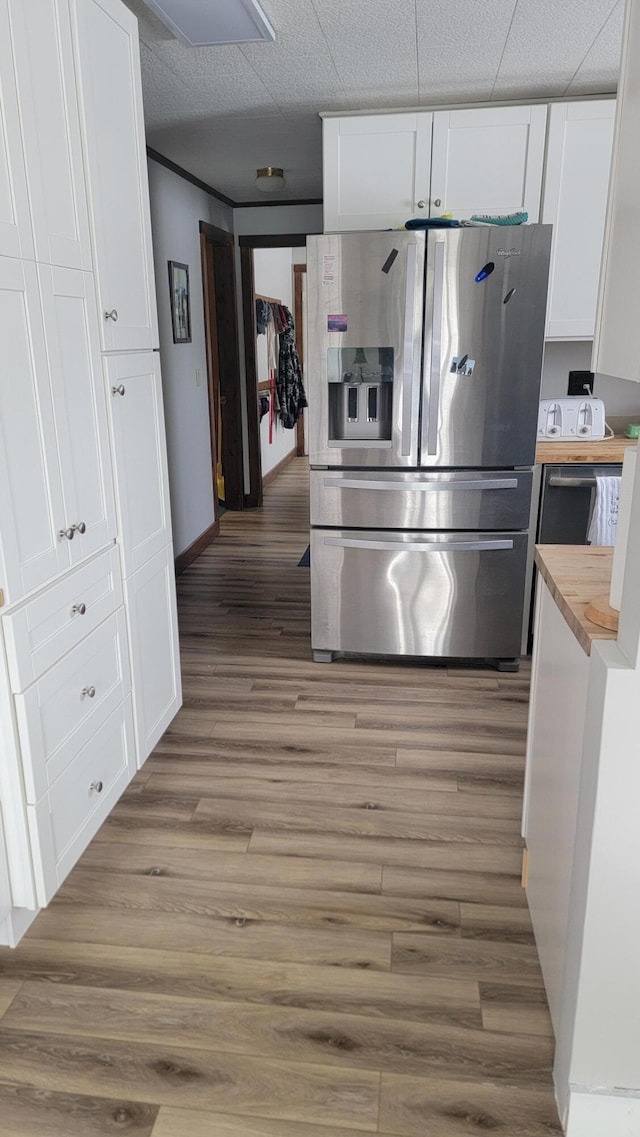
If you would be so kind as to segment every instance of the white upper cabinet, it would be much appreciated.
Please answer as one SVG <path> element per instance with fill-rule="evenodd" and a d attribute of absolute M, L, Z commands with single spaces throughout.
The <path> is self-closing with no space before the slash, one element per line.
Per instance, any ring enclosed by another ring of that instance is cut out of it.
<path fill-rule="evenodd" d="M 8 0 L 0 0 L 0 256 L 33 259 L 34 251 L 21 137 Z"/>
<path fill-rule="evenodd" d="M 468 219 L 473 214 L 506 214 L 526 210 L 532 223 L 539 221 L 547 110 L 545 106 L 519 106 L 324 118 L 324 223 L 326 233 L 361 229 L 376 230 L 403 226 L 409 218 L 437 216 L 451 212 L 456 219 Z"/>
<path fill-rule="evenodd" d="M 640 196 L 640 148 L 638 142 L 640 124 L 640 4 L 631 1 L 627 6 L 621 71 L 618 92 L 611 179 L 609 191 L 592 366 L 594 372 L 640 382 L 640 326 L 638 302 L 638 266 L 640 262 L 640 217 L 638 211 Z"/>
<path fill-rule="evenodd" d="M 375 230 L 402 226 L 412 216 L 429 216 L 431 145 L 433 115 L 429 112 L 407 113 L 328 118 L 323 122 L 324 214 L 324 232 L 338 232 L 354 230 Z"/>
<path fill-rule="evenodd" d="M 119 535 L 124 577 L 130 576 L 171 542 L 171 528 L 163 405 L 158 353 L 141 353 L 106 358 L 104 362 L 111 419 L 114 451 L 114 466 Z"/>
<path fill-rule="evenodd" d="M 69 565 L 69 540 L 58 533 L 66 526 L 57 453 L 57 444 L 35 263 L 0 257 L 0 340 L 2 356 L 0 375 L 0 586 L 5 592 L 5 603 L 14 602 L 26 593 L 43 585 Z"/>
<path fill-rule="evenodd" d="M 566 339 L 594 338 L 597 298 L 611 160 L 616 105 L 614 99 L 553 104 L 550 109 L 547 158 L 542 221 L 554 225 L 546 338 Z"/>
<path fill-rule="evenodd" d="M 68 0 L 9 0 L 9 5 L 20 111 L 22 121 L 28 186 L 33 221 L 37 261 L 75 268 L 91 269 L 91 255 L 88 218 L 77 105 Z"/>
<path fill-rule="evenodd" d="M 153 272 L 147 174 L 141 88 L 137 20 L 118 0 L 71 0 L 84 146 L 88 168 L 90 214 L 98 288 L 102 346 L 107 352 L 156 348 L 158 341 Z"/>
<path fill-rule="evenodd" d="M 480 108 L 434 112 L 431 187 L 431 216 L 450 212 L 456 220 L 468 219 L 474 214 L 503 215 L 525 210 L 529 213 L 529 223 L 539 222 L 547 110 L 546 106 L 516 106 L 510 107 Z"/>
<path fill-rule="evenodd" d="M 93 275 L 76 270 L 38 266 L 61 467 L 66 523 L 78 526 L 69 547 L 71 562 L 78 563 L 116 539 L 115 507 L 110 457 L 108 424 L 99 344 Z"/>

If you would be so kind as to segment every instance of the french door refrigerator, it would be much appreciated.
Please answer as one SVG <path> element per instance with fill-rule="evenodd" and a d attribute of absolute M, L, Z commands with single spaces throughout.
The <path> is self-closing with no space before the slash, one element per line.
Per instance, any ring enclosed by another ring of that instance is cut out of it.
<path fill-rule="evenodd" d="M 311 529 L 312 645 L 314 659 L 327 662 L 337 653 L 492 659 L 505 667 L 516 667 L 520 649 L 532 482 L 544 334 L 551 226 L 486 226 L 424 232 L 394 231 L 308 238 L 308 342 L 309 452 L 311 468 Z"/>

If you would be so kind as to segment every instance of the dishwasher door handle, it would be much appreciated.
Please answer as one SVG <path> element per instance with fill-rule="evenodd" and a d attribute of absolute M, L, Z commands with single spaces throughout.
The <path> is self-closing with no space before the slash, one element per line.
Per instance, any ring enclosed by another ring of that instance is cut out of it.
<path fill-rule="evenodd" d="M 548 481 L 549 486 L 555 488 L 594 488 L 598 480 L 594 477 L 573 477 L 551 476 Z"/>

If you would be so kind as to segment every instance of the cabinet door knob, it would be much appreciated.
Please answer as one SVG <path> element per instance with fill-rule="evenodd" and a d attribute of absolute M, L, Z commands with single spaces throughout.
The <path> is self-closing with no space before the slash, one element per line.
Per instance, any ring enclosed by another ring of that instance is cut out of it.
<path fill-rule="evenodd" d="M 417 203 L 417 207 L 420 209 L 424 209 L 426 205 L 426 204 L 425 200 L 419 200 Z"/>
<path fill-rule="evenodd" d="M 72 526 L 66 529 L 61 529 L 58 534 L 58 537 L 60 540 L 65 539 L 72 540 L 74 536 L 75 532 L 75 528 Z"/>
<path fill-rule="evenodd" d="M 103 782 L 99 780 L 90 784 L 90 791 L 94 791 L 98 793 L 101 793 L 103 789 Z"/>
<path fill-rule="evenodd" d="M 117 323 L 118 317 L 118 313 L 115 308 L 110 311 L 105 311 L 104 316 L 106 320 L 112 320 Z"/>
<path fill-rule="evenodd" d="M 86 696 L 90 698 L 94 697 L 96 693 L 96 689 L 95 686 L 88 686 L 83 688 L 81 694 L 83 697 Z"/>
<path fill-rule="evenodd" d="M 83 601 L 81 603 L 73 605 L 71 609 L 71 616 L 78 614 L 82 616 L 86 613 L 86 605 Z"/>
<path fill-rule="evenodd" d="M 118 385 L 111 388 L 112 395 L 118 395 L 125 396 L 125 387 L 122 383 Z"/>
<path fill-rule="evenodd" d="M 440 207 L 441 205 L 441 200 L 440 198 L 436 198 L 433 203 L 435 207 Z"/>
<path fill-rule="evenodd" d="M 73 526 L 74 530 L 78 531 L 80 534 L 84 534 L 86 531 L 86 524 L 82 521 Z"/>

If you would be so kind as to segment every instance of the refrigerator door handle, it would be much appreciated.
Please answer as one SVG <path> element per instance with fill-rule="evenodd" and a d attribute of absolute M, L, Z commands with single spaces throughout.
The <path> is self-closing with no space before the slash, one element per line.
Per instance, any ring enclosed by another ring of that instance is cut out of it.
<path fill-rule="evenodd" d="M 434 286 L 432 312 L 432 338 L 428 412 L 427 455 L 437 455 L 437 442 L 442 356 L 442 329 L 445 267 L 445 242 L 436 240 L 434 252 Z"/>
<path fill-rule="evenodd" d="M 326 545 L 339 547 L 390 552 L 404 552 L 417 551 L 427 553 L 456 552 L 481 552 L 497 550 L 511 550 L 514 546 L 513 540 L 507 539 L 473 540 L 468 541 L 460 540 L 454 540 L 431 542 L 397 542 L 325 536 L 322 541 Z"/>
<path fill-rule="evenodd" d="M 414 319 L 416 278 L 417 245 L 413 243 L 407 246 L 407 268 L 405 302 L 405 314 L 403 348 L 402 411 L 401 440 L 401 450 L 402 456 L 411 456 L 413 404 L 414 348 Z"/>
<path fill-rule="evenodd" d="M 488 479 L 475 479 L 451 481 L 416 482 L 402 481 L 398 482 L 369 479 L 359 479 L 332 477 L 325 477 L 322 484 L 327 488 L 376 490 L 402 492 L 432 492 L 437 491 L 518 489 L 518 481 L 517 477 Z M 567 479 L 556 479 L 564 485 Z M 550 485 L 557 484 L 551 478 Z"/>

